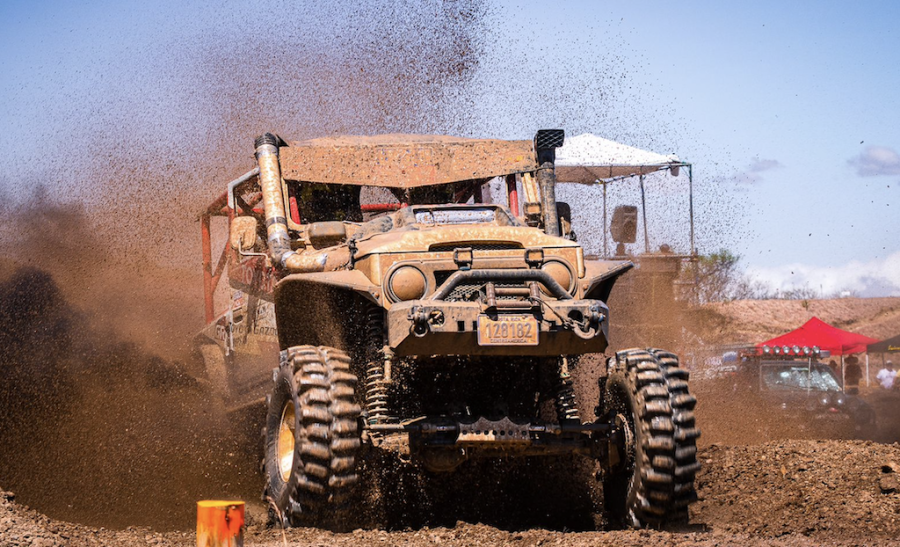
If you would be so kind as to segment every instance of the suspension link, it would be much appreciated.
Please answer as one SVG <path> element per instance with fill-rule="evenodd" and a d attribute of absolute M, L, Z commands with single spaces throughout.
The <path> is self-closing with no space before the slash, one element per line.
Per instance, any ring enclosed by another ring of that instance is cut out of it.
<path fill-rule="evenodd" d="M 580 422 L 580 417 L 576 402 L 574 386 L 569 370 L 568 358 L 561 355 L 559 363 L 559 374 L 556 395 L 556 404 L 557 418 L 561 423 L 568 422 Z"/>
<path fill-rule="evenodd" d="M 384 313 L 381 308 L 373 307 L 367 313 L 367 322 L 366 329 L 368 348 L 367 355 L 369 360 L 366 367 L 365 388 L 365 400 L 368 417 L 368 424 L 373 425 L 386 423 L 388 418 L 387 395 L 389 379 L 386 375 L 386 363 L 392 358 L 386 354 L 384 343 Z"/>

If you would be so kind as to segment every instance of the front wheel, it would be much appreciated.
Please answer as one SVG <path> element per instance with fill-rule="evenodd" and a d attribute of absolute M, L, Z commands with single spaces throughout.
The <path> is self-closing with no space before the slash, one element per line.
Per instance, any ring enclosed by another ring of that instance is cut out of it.
<path fill-rule="evenodd" d="M 614 442 L 617 456 L 610 469 L 605 470 L 603 488 L 604 502 L 610 514 L 622 524 L 631 527 L 660 527 L 669 523 L 687 520 L 687 506 L 696 499 L 693 480 L 699 467 L 696 457 L 696 440 L 700 434 L 696 427 L 693 410 L 697 400 L 688 393 L 688 372 L 678 367 L 678 357 L 671 353 L 655 349 L 633 349 L 617 353 L 612 363 L 602 403 L 606 416 L 615 423 L 617 433 Z"/>
<path fill-rule="evenodd" d="M 358 425 L 361 410 L 355 401 L 356 377 L 350 371 L 350 359 L 345 353 L 329 347 L 300 346 L 288 349 L 281 365 L 273 372 L 274 386 L 268 402 L 265 443 L 266 496 L 283 524 L 314 523 L 335 517 L 335 511 L 357 481 L 356 458 L 360 445 Z"/>

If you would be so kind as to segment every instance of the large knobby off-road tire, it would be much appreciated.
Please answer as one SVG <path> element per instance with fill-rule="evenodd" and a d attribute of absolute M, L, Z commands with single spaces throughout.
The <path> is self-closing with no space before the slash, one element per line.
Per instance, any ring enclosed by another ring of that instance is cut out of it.
<path fill-rule="evenodd" d="M 636 528 L 659 527 L 671 523 L 687 521 L 687 506 L 695 500 L 694 477 L 699 468 L 696 456 L 696 439 L 701 435 L 695 424 L 694 409 L 697 400 L 688 392 L 688 371 L 679 368 L 678 357 L 666 351 L 654 349 L 633 349 L 619 352 L 611 359 L 603 405 L 608 415 L 616 421 L 621 431 L 621 461 L 604 475 L 603 493 L 607 512 L 622 525 Z"/>
<path fill-rule="evenodd" d="M 350 372 L 350 360 L 346 353 L 327 347 L 300 346 L 288 349 L 279 368 L 274 371 L 274 386 L 268 401 L 265 442 L 266 497 L 277 510 L 273 516 L 286 525 L 292 525 L 330 522 L 337 518 L 342 503 L 357 482 L 356 459 L 360 444 L 359 426 L 360 408 L 355 401 L 356 376 Z"/>

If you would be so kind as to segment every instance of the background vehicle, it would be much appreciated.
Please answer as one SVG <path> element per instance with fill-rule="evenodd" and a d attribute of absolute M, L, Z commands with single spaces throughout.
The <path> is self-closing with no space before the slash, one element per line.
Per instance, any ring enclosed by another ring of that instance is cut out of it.
<path fill-rule="evenodd" d="M 228 185 L 228 190 L 203 216 L 209 328 L 197 339 L 210 382 L 229 410 L 251 407 L 266 398 L 266 496 L 286 522 L 319 523 L 332 514 L 358 483 L 357 463 L 366 451 L 386 451 L 407 457 L 431 472 L 450 472 L 469 459 L 583 454 L 598 464 L 609 514 L 630 526 L 660 525 L 687 518 L 687 507 L 694 499 L 697 430 L 685 371 L 674 354 L 660 349 L 619 350 L 605 365 L 591 401 L 578 401 L 574 389 L 580 356 L 607 350 L 610 311 L 606 303 L 617 278 L 634 266 L 629 261 L 589 260 L 573 238 L 568 208 L 555 203 L 555 149 L 564 142 L 562 130 L 544 130 L 531 141 L 478 140 L 431 136 L 338 137 L 287 144 L 269 133 L 255 141 L 257 167 Z M 209 244 L 210 217 L 219 214 L 229 218 L 230 247 L 213 269 Z M 215 317 L 212 289 L 227 266 L 231 289 L 229 310 Z M 503 184 L 508 203 L 484 203 L 484 189 L 492 181 Z"/>
<path fill-rule="evenodd" d="M 839 381 L 830 367 L 811 358 L 798 360 L 793 358 L 779 359 L 756 357 L 744 357 L 735 376 L 735 392 L 747 394 L 756 399 L 753 403 L 770 414 L 773 428 L 815 437 L 834 438 L 869 438 L 875 431 L 875 414 L 871 407 L 857 396 L 843 393 Z"/>

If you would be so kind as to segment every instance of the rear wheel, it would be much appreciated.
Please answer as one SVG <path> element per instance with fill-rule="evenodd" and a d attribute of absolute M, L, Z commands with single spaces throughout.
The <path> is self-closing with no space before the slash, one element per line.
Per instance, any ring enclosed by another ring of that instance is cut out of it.
<path fill-rule="evenodd" d="M 267 480 L 266 495 L 276 514 L 285 525 L 334 520 L 338 508 L 357 481 L 356 458 L 360 445 L 358 426 L 360 408 L 355 401 L 356 377 L 350 371 L 350 359 L 345 353 L 328 347 L 299 346 L 287 350 L 285 359 L 273 375 L 275 384 L 269 398 L 265 437 L 266 449 L 264 466 Z"/>
<path fill-rule="evenodd" d="M 687 520 L 687 506 L 696 499 L 694 477 L 699 468 L 696 458 L 696 440 L 699 436 L 693 412 L 697 400 L 688 393 L 688 372 L 678 367 L 678 358 L 667 351 L 634 349 L 617 353 L 607 380 L 603 404 L 604 410 L 617 426 L 617 461 L 605 474 L 603 489 L 605 506 L 612 516 L 627 527 L 659 527 L 669 523 Z"/>

